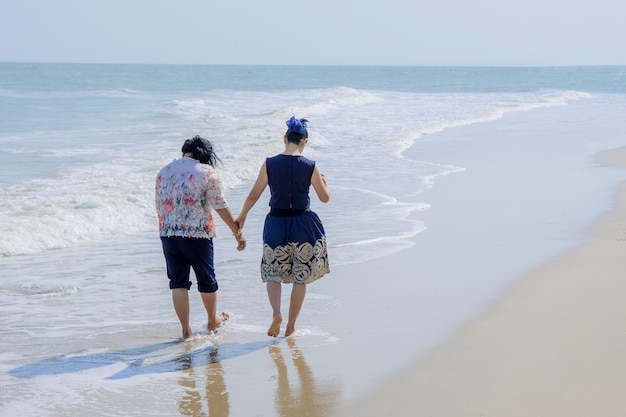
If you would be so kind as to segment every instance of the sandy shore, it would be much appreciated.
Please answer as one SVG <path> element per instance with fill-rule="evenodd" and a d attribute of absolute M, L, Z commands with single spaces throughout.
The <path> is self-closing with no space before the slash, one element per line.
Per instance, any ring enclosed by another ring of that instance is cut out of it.
<path fill-rule="evenodd" d="M 338 407 L 334 415 L 344 416 L 511 417 L 557 417 L 622 416 L 626 415 L 626 301 L 626 183 L 617 190 L 615 209 L 604 216 L 593 228 L 589 241 L 541 267 L 511 286 L 477 318 L 462 328 L 443 346 L 433 350 L 403 372 L 388 378 L 363 398 Z M 600 154 L 601 163 L 613 166 L 626 167 L 626 148 Z"/>

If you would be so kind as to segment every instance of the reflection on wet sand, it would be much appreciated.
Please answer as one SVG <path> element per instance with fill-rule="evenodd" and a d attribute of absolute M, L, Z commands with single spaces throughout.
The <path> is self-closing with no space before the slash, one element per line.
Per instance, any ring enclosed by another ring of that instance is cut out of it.
<path fill-rule="evenodd" d="M 218 349 L 208 352 L 208 362 L 205 367 L 200 367 L 197 369 L 205 369 L 206 373 L 204 382 L 205 388 L 205 393 L 206 409 L 204 408 L 202 396 L 197 386 L 200 385 L 202 377 L 194 372 L 194 367 L 191 362 L 194 357 L 190 356 L 180 360 L 185 360 L 189 361 L 189 366 L 183 371 L 183 375 L 180 380 L 180 384 L 184 389 L 184 393 L 180 399 L 178 408 L 180 415 L 187 416 L 228 417 L 230 412 L 229 397 L 224 378 L 223 368 L 219 358 Z"/>
<path fill-rule="evenodd" d="M 339 384 L 335 381 L 327 383 L 316 383 L 312 370 L 306 362 L 302 353 L 296 346 L 295 338 L 286 338 L 291 358 L 297 374 L 297 388 L 293 387 L 295 380 L 290 382 L 288 372 L 289 368 L 284 359 L 281 347 L 277 344 L 270 346 L 269 351 L 271 356 L 277 367 L 278 374 L 275 401 L 278 414 L 282 417 L 301 417 L 306 416 L 317 417 L 326 416 L 337 403 L 340 397 Z"/>

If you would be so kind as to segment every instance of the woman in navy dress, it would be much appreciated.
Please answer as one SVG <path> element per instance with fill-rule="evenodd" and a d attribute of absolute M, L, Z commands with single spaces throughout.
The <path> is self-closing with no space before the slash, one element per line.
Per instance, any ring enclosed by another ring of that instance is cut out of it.
<path fill-rule="evenodd" d="M 269 301 L 273 311 L 273 319 L 267 334 L 274 337 L 279 335 L 282 321 L 281 306 L 281 284 L 292 284 L 289 313 L 285 336 L 292 336 L 306 293 L 306 285 L 318 279 L 329 272 L 326 237 L 322 223 L 316 213 L 310 210 L 309 190 L 312 185 L 320 201 L 326 203 L 330 198 L 330 193 L 325 175 L 320 172 L 314 161 L 302 156 L 303 151 L 308 139 L 307 120 L 293 117 L 286 122 L 288 129 L 284 136 L 285 152 L 266 159 L 236 221 L 242 230 L 248 212 L 256 203 L 268 184 L 270 189 L 270 211 L 266 217 L 263 233 L 263 255 L 261 265 L 261 278 L 266 284 Z"/>

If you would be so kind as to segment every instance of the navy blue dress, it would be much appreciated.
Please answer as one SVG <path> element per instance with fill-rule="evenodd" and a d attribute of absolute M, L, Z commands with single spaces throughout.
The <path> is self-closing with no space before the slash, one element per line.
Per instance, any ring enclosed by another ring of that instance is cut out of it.
<path fill-rule="evenodd" d="M 329 273 L 329 266 L 325 233 L 322 223 L 317 214 L 310 210 L 309 190 L 311 185 L 311 179 L 315 166 L 315 162 L 303 156 L 280 155 L 265 159 L 270 191 L 270 213 L 266 216 L 263 234 L 263 256 L 261 264 L 261 274 L 263 282 L 272 281 L 284 283 L 293 283 L 308 284 Z"/>

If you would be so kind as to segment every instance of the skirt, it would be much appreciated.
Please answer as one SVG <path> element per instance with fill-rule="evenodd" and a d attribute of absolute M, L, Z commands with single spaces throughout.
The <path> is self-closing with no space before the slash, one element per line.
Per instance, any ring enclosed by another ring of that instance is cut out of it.
<path fill-rule="evenodd" d="M 330 272 L 329 267 L 326 237 L 323 225 L 317 214 L 312 211 L 308 210 L 299 214 L 291 216 L 278 215 L 270 213 L 266 216 L 263 233 L 263 255 L 261 265 L 261 275 L 263 282 L 271 281 L 285 283 L 309 284 Z"/>

